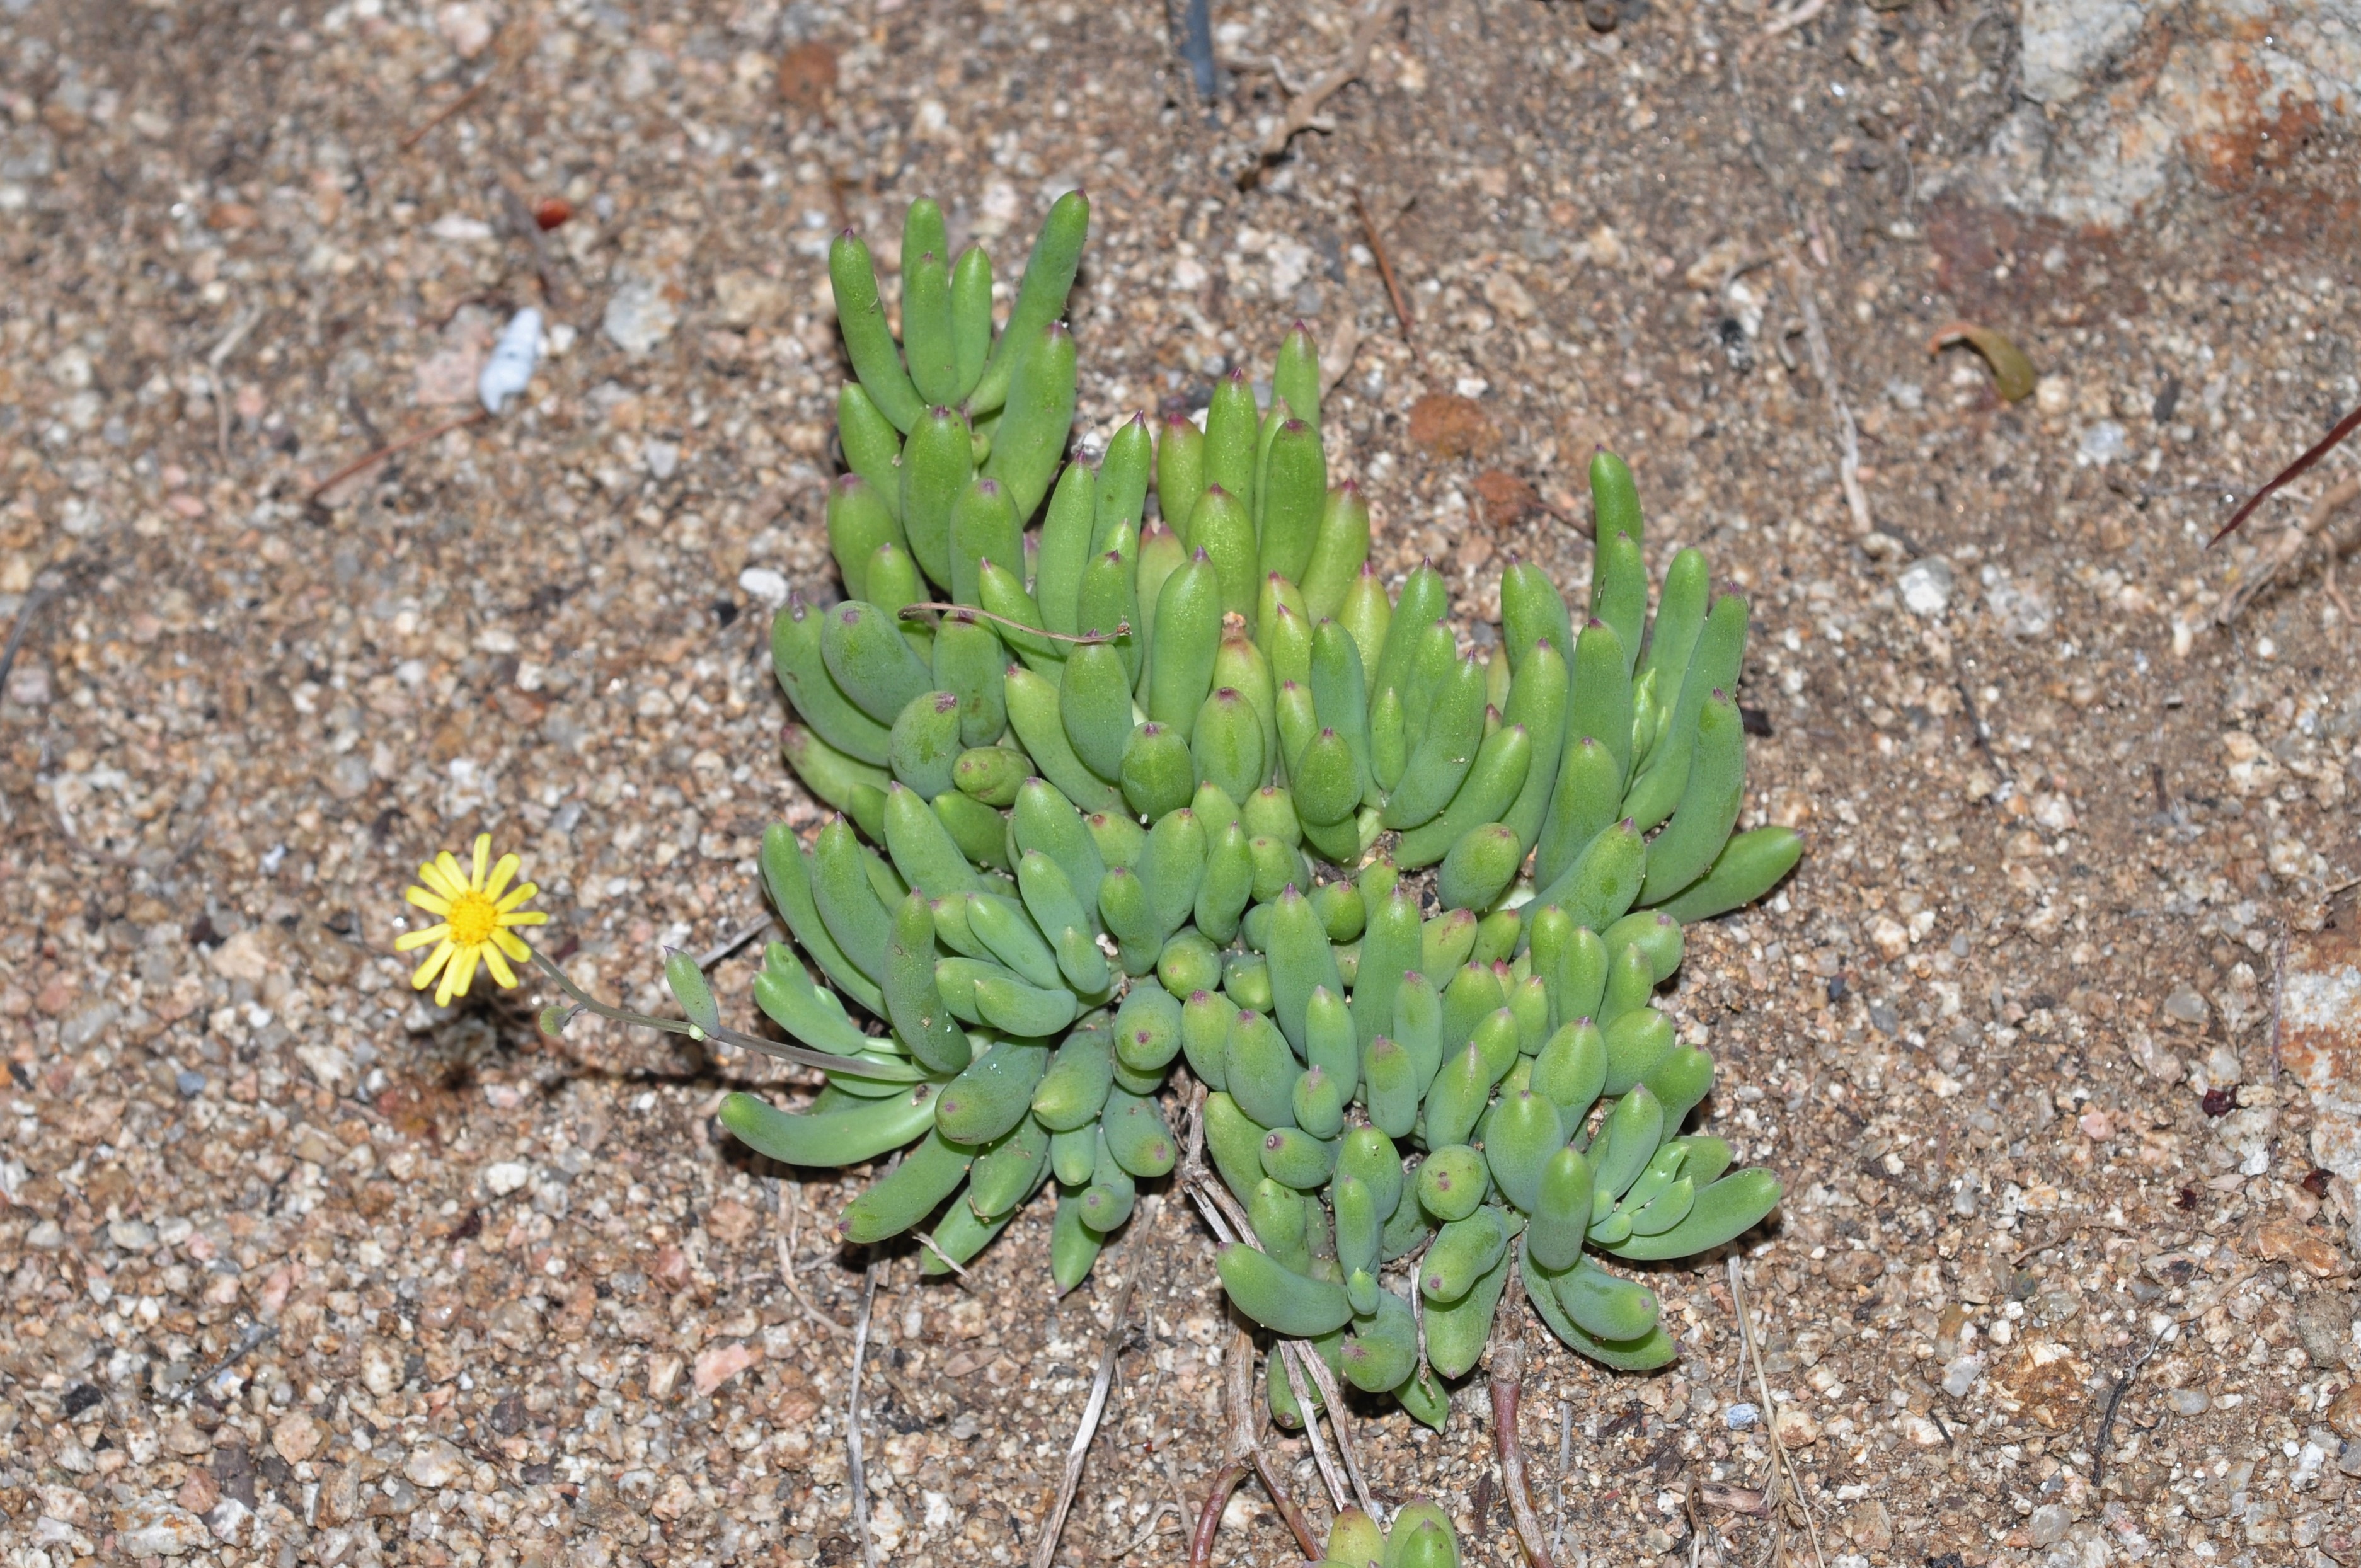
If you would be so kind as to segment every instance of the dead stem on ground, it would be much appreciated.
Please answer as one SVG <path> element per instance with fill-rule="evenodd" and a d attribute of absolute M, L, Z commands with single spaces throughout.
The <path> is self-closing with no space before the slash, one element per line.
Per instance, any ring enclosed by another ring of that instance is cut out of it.
<path fill-rule="evenodd" d="M 1856 536 L 1865 538 L 1876 530 L 1861 477 L 1860 438 L 1854 417 L 1836 370 L 1833 356 L 1801 261 L 1790 248 L 1784 256 L 1784 269 L 1803 319 L 1806 347 L 1815 374 L 1831 407 L 1839 435 L 1840 484 L 1854 523 Z"/>
<path fill-rule="evenodd" d="M 850 1331 L 833 1318 L 821 1312 L 804 1294 L 797 1279 L 794 1258 L 795 1245 L 799 1235 L 799 1225 L 802 1208 L 799 1194 L 790 1199 L 785 1192 L 785 1183 L 780 1184 L 782 1199 L 789 1205 L 789 1224 L 787 1233 L 777 1241 L 781 1276 L 789 1295 L 810 1320 L 831 1334 L 840 1336 Z"/>
<path fill-rule="evenodd" d="M 1372 0 L 1363 14 L 1338 63 L 1299 91 L 1281 82 L 1291 94 L 1285 108 L 1261 143 L 1254 160 L 1236 174 L 1235 182 L 1241 191 L 1253 190 L 1268 169 L 1282 158 L 1294 137 L 1308 128 L 1331 133 L 1334 126 L 1318 113 L 1327 99 L 1366 71 L 1372 49 L 1384 30 L 1402 10 L 1408 0 Z M 1274 60 L 1273 74 L 1279 74 Z"/>
<path fill-rule="evenodd" d="M 1776 1561 L 1784 1545 L 1790 1510 L 1802 1518 L 1817 1563 L 1826 1568 L 1814 1512 L 1794 1475 L 1793 1465 L 1778 1433 L 1775 1412 L 1747 1306 L 1741 1258 L 1734 1253 L 1727 1262 L 1732 1302 L 1741 1334 L 1741 1382 L 1751 1364 L 1760 1402 L 1758 1407 L 1773 1460 L 1769 1484 L 1765 1488 L 1765 1509 L 1773 1516 L 1773 1532 L 1771 1545 L 1762 1561 L 1765 1565 Z"/>
<path fill-rule="evenodd" d="M 1301 1342 L 1279 1339 L 1273 1343 L 1274 1367 L 1284 1379 L 1303 1418 L 1303 1431 L 1317 1470 L 1328 1492 L 1333 1510 L 1339 1511 L 1347 1505 L 1347 1495 L 1320 1432 L 1315 1391 L 1304 1364 L 1318 1357 L 1305 1355 Z"/>
<path fill-rule="evenodd" d="M 1223 1506 L 1250 1465 L 1309 1560 L 1317 1561 L 1322 1552 L 1308 1525 L 1261 1451 L 1257 1428 L 1260 1407 L 1253 1393 L 1254 1339 L 1243 1327 L 1237 1329 L 1225 1361 L 1227 1391 L 1232 1418 L 1227 1463 L 1215 1476 L 1193 1538 L 1190 1561 L 1193 1568 L 1208 1563 Z M 1203 1166 L 1203 1084 L 1191 1089 L 1189 1136 L 1178 1174 L 1180 1189 L 1190 1195 L 1219 1242 L 1254 1244 L 1251 1223 L 1219 1180 Z M 1332 1478 L 1330 1486 L 1341 1508 L 1342 1493 Z M 1288 1344 L 1281 1341 L 1273 1353 L 1283 1357 Z M 1299 1403 L 1307 1409 L 1307 1426 L 1316 1421 L 1299 1395 Z"/>
<path fill-rule="evenodd" d="M 1520 1271 L 1512 1266 L 1499 1312 L 1496 1318 L 1489 1372 L 1489 1392 L 1501 1485 L 1518 1536 L 1532 1568 L 1554 1568 L 1554 1560 L 1532 1500 L 1517 1420 L 1525 1365 L 1524 1327 L 1525 1301 Z"/>
<path fill-rule="evenodd" d="M 1558 1471 L 1554 1492 L 1554 1505 L 1556 1519 L 1552 1534 L 1552 1551 L 1554 1555 L 1563 1553 L 1565 1524 L 1567 1515 L 1565 1497 L 1566 1476 L 1571 1468 L 1574 1420 L 1573 1401 L 1562 1400 L 1560 1404 L 1560 1437 L 1558 1455 Z"/>
<path fill-rule="evenodd" d="M 472 424 L 487 417 L 487 411 L 479 407 L 466 414 L 392 442 L 351 461 L 312 487 L 306 497 L 307 501 L 318 501 L 330 490 L 376 464 L 443 435 Z"/>
<path fill-rule="evenodd" d="M 1393 269 L 1378 227 L 1359 192 L 1352 192 L 1353 205 L 1363 227 L 1372 256 L 1376 261 L 1404 342 L 1413 342 L 1413 318 Z"/>
<path fill-rule="evenodd" d="M 1356 1439 L 1345 1412 L 1345 1401 L 1334 1375 L 1317 1354 L 1299 1343 L 1296 1353 L 1306 1372 L 1320 1391 L 1357 1507 L 1381 1523 L 1383 1519 L 1365 1484 Z"/>
<path fill-rule="evenodd" d="M 470 105 L 496 82 L 527 56 L 538 40 L 539 24 L 538 16 L 527 16 L 503 29 L 497 45 L 494 60 L 476 82 L 437 110 L 401 140 L 397 151 L 407 154 L 436 128 Z"/>
<path fill-rule="evenodd" d="M 879 1568 L 880 1561 L 871 1527 L 866 1490 L 862 1431 L 861 1383 L 865 1362 L 867 1342 L 880 1265 L 873 1255 L 864 1271 L 864 1284 L 861 1310 L 854 1333 L 854 1349 L 848 1399 L 847 1420 L 848 1480 L 853 1522 L 866 1568 Z"/>
<path fill-rule="evenodd" d="M 2357 406 L 2336 422 L 2327 434 L 2287 466 L 2253 494 L 2209 542 L 2209 548 L 2237 529 L 2265 499 L 2313 466 L 2361 427 L 2361 406 Z"/>
<path fill-rule="evenodd" d="M 2323 588 L 2347 624 L 2352 620 L 2352 609 L 2343 597 L 2336 579 L 2338 562 L 2351 542 L 2340 539 L 2328 528 L 2332 516 L 2361 497 L 2361 475 L 2336 483 L 2322 493 L 2305 517 L 2282 532 L 2274 549 L 2257 565 L 2251 576 L 2228 598 L 2216 615 L 2217 623 L 2226 627 L 2235 621 L 2285 572 L 2293 565 L 2315 539 L 2324 540 Z"/>
<path fill-rule="evenodd" d="M 1037 1541 L 1033 1568 L 1049 1568 L 1093 1439 L 1107 1401 L 1141 1271 L 1151 1253 L 1156 1223 L 1162 1212 L 1162 1201 L 1152 1195 L 1143 1202 L 1149 1209 L 1145 1224 L 1135 1237 L 1133 1264 L 1116 1299 L 1086 1404 L 1071 1442 L 1055 1502 Z"/>

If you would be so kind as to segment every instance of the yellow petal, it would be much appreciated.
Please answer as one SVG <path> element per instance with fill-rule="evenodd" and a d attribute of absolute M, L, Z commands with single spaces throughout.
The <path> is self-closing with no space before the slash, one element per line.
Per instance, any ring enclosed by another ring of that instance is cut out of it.
<path fill-rule="evenodd" d="M 447 898 L 421 887 L 414 886 L 405 890 L 404 896 L 409 903 L 437 916 L 447 916 L 451 911 L 451 904 Z"/>
<path fill-rule="evenodd" d="M 398 952 L 407 951 L 447 938 L 449 934 L 449 924 L 445 922 L 402 934 L 395 938 L 394 950 Z"/>
<path fill-rule="evenodd" d="M 509 891 L 505 896 L 499 899 L 496 907 L 501 914 L 510 911 L 536 895 L 538 892 L 537 884 L 526 882 Z M 509 857 L 512 862 L 514 857 Z"/>
<path fill-rule="evenodd" d="M 495 928 L 490 940 L 520 965 L 531 962 L 532 950 L 529 945 L 506 930 Z"/>
<path fill-rule="evenodd" d="M 431 861 L 421 865 L 417 873 L 420 881 L 433 891 L 445 897 L 456 896 L 462 887 L 452 879 L 439 861 Z"/>
<path fill-rule="evenodd" d="M 468 993 L 480 949 L 473 947 L 457 950 L 438 988 L 436 1000 L 438 1005 L 447 1005 L 454 997 L 463 997 Z"/>
<path fill-rule="evenodd" d="M 537 926 L 544 924 L 550 919 L 548 914 L 541 911 L 519 911 L 501 915 L 498 917 L 500 927 Z"/>
<path fill-rule="evenodd" d="M 519 981 L 506 959 L 495 945 L 488 944 L 479 949 L 484 964 L 493 978 L 503 989 L 514 989 Z"/>
<path fill-rule="evenodd" d="M 473 874 L 471 885 L 479 890 L 485 888 L 490 856 L 490 834 L 479 832 L 473 846 Z"/>
<path fill-rule="evenodd" d="M 464 870 L 457 860 L 448 851 L 443 851 L 436 858 L 436 868 L 449 887 L 449 895 L 455 897 L 468 888 L 468 883 Z"/>
<path fill-rule="evenodd" d="M 495 865 L 484 888 L 487 896 L 498 900 L 513 878 L 521 864 L 520 858 L 513 852 L 502 856 Z"/>
<path fill-rule="evenodd" d="M 433 950 L 414 972 L 412 979 L 413 989 L 423 991 L 433 981 L 437 972 L 443 970 L 456 950 L 455 946 L 446 938 Z"/>

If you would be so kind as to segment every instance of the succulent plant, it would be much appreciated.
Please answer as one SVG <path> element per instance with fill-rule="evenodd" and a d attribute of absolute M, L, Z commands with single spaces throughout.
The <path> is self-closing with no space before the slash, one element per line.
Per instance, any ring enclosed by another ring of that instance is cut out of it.
<path fill-rule="evenodd" d="M 1768 1212 L 1777 1184 L 1679 1124 L 1710 1086 L 1711 1066 L 1649 1003 L 1681 958 L 1681 924 L 1745 904 L 1783 878 L 1801 847 L 1785 828 L 1732 835 L 1743 793 L 1743 735 L 1733 703 L 1747 620 L 1742 598 L 1713 598 L 1697 551 L 1673 559 L 1651 619 L 1641 508 L 1629 468 L 1603 452 L 1590 471 L 1601 546 L 1582 624 L 1540 570 L 1513 564 L 1502 580 L 1503 645 L 1489 656 L 1456 648 L 1442 576 L 1422 565 L 1391 595 L 1369 563 L 1370 514 L 1353 486 L 1328 484 L 1316 345 L 1300 325 L 1279 346 L 1267 410 L 1241 371 L 1218 385 L 1202 422 L 1124 422 L 1094 465 L 1064 462 L 1076 400 L 1074 345 L 1059 321 L 1088 225 L 1080 192 L 1053 207 L 996 341 L 987 261 L 974 249 L 947 266 L 939 210 L 917 203 L 904 225 L 900 343 L 887 329 L 867 251 L 847 234 L 829 259 L 855 381 L 839 399 L 847 473 L 829 493 L 828 532 L 851 597 L 822 608 L 795 598 L 773 622 L 774 666 L 795 709 L 783 749 L 807 787 L 840 812 L 807 848 L 783 825 L 764 836 L 761 871 L 795 943 L 769 946 L 755 1001 L 829 1075 L 818 1100 L 793 1114 L 741 1092 L 719 1114 L 741 1141 L 787 1164 L 835 1168 L 902 1153 L 838 1222 L 853 1243 L 926 1229 L 930 1272 L 968 1261 L 1054 1178 L 1053 1277 L 1070 1289 L 1179 1150 L 1157 1096 L 1180 1059 L 1205 1084 L 1203 1142 L 1259 1243 L 1224 1250 L 1221 1276 L 1241 1310 L 1280 1334 L 1309 1339 L 1345 1377 L 1440 1422 L 1444 1377 L 1472 1366 L 1510 1266 L 1565 1343 L 1612 1365 L 1654 1365 L 1673 1354 L 1647 1290 L 1585 1257 L 1672 1258 L 1729 1239 Z M 1423 1247 L 1416 1305 L 1378 1283 L 1383 1266 Z M 719 1026 L 692 964 L 667 970 L 692 1022 Z"/>
<path fill-rule="evenodd" d="M 1345 1508 L 1333 1519 L 1318 1568 L 1458 1568 L 1461 1559 L 1455 1533 L 1447 1511 L 1429 1499 L 1418 1497 L 1402 1504 L 1389 1526 L 1382 1526 L 1357 1508 Z"/>

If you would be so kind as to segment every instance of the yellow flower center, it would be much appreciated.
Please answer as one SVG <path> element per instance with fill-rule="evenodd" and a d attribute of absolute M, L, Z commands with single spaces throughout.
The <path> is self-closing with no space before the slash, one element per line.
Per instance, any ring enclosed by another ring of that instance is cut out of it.
<path fill-rule="evenodd" d="M 496 901 L 480 891 L 467 888 L 452 899 L 447 921 L 453 944 L 462 948 L 480 945 L 489 941 L 500 924 Z"/>

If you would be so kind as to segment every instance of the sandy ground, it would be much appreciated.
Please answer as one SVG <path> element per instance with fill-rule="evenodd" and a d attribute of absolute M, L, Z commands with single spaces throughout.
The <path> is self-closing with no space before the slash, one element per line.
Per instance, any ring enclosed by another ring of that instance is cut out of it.
<path fill-rule="evenodd" d="M 1236 181 L 1286 92 L 1337 58 L 1355 18 L 1335 4 L 1215 9 L 1226 96 L 1201 107 L 1157 7 L 910 4 L 33 4 L 1 9 L 0 624 L 27 629 L 0 705 L 0 1537 L 10 1563 L 855 1563 L 842 1440 L 862 1265 L 823 1237 L 845 1187 L 779 1178 L 714 1129 L 719 1093 L 794 1075 L 590 1026 L 540 1041 L 531 992 L 438 1011 L 388 951 L 415 862 L 486 828 L 524 854 L 578 979 L 654 1005 L 661 943 L 706 946 L 762 914 L 750 856 L 766 823 L 818 819 L 778 759 L 763 593 L 834 593 L 819 521 L 839 361 L 821 266 L 827 234 L 849 220 L 890 247 L 903 201 L 931 192 L 1011 276 L 1049 198 L 1086 182 L 1096 232 L 1074 302 L 1086 442 L 1136 407 L 1186 406 L 1300 317 L 1358 347 L 1332 401 L 1331 441 L 1376 500 L 1385 563 L 1448 562 L 1476 641 L 1510 552 L 1587 581 L 1580 467 L 1598 441 L 1631 455 L 1652 509 L 1651 555 L 1697 543 L 1753 598 L 1754 813 L 1804 827 L 1812 849 L 1781 898 L 1697 934 L 1673 1003 L 1723 1061 L 1714 1125 L 1791 1182 L 1782 1218 L 1743 1253 L 1780 1428 L 1830 1563 L 2356 1563 L 2349 1475 L 2361 1475 L 2350 1185 L 2312 1170 L 2313 1107 L 2273 1062 L 2281 951 L 2351 948 L 2355 635 L 2311 563 L 2223 630 L 2214 620 L 2323 484 L 2308 479 L 2232 547 L 2200 549 L 2226 506 L 2357 400 L 2354 147 L 2328 137 L 2254 145 L 2114 236 L 2077 234 L 1944 193 L 2010 103 L 2010 17 L 1970 5 L 1838 6 L 1772 40 L 1752 10 L 1635 0 L 1612 35 L 1535 0 L 1419 5 L 1253 191 Z M 1153 1201 L 1079 1292 L 1049 1298 L 1045 1212 L 1020 1221 L 961 1284 L 919 1283 L 910 1251 L 879 1260 L 867 1428 L 877 1545 L 895 1563 L 1028 1562 L 1124 1277 L 1143 1284 L 1060 1562 L 1174 1563 L 1220 1449 L 1228 1326 L 1200 1225 Z M 1565 1560 L 1758 1563 L 1775 1528 L 1740 1502 L 1771 1462 L 1720 1261 L 1661 1280 L 1686 1355 L 1663 1375 L 1614 1376 L 1537 1343 L 1521 1435 Z M 1515 1562 L 1480 1385 L 1440 1437 L 1370 1411 L 1357 1422 L 1378 1496 L 1442 1497 L 1480 1563 Z M 312 495 L 346 459 L 463 413 L 489 336 L 522 303 L 547 311 L 555 345 L 525 404 Z M 2004 406 L 1981 359 L 1925 342 L 1955 317 L 2005 331 L 2044 372 L 2035 398 Z M 1215 1561 L 1281 1563 L 1290 1542 L 1250 1486 Z M 1857 430 L 1866 533 L 1840 483 L 1839 394 Z M 1275 1439 L 1293 1496 L 1326 1516 L 1310 1454 Z M 1356 195 L 1417 319 L 1400 330 Z M 544 236 L 522 219 L 554 196 L 574 214 Z M 717 976 L 748 1017 L 746 957 Z M 1807 299 L 1835 379 L 1814 373 Z"/>

